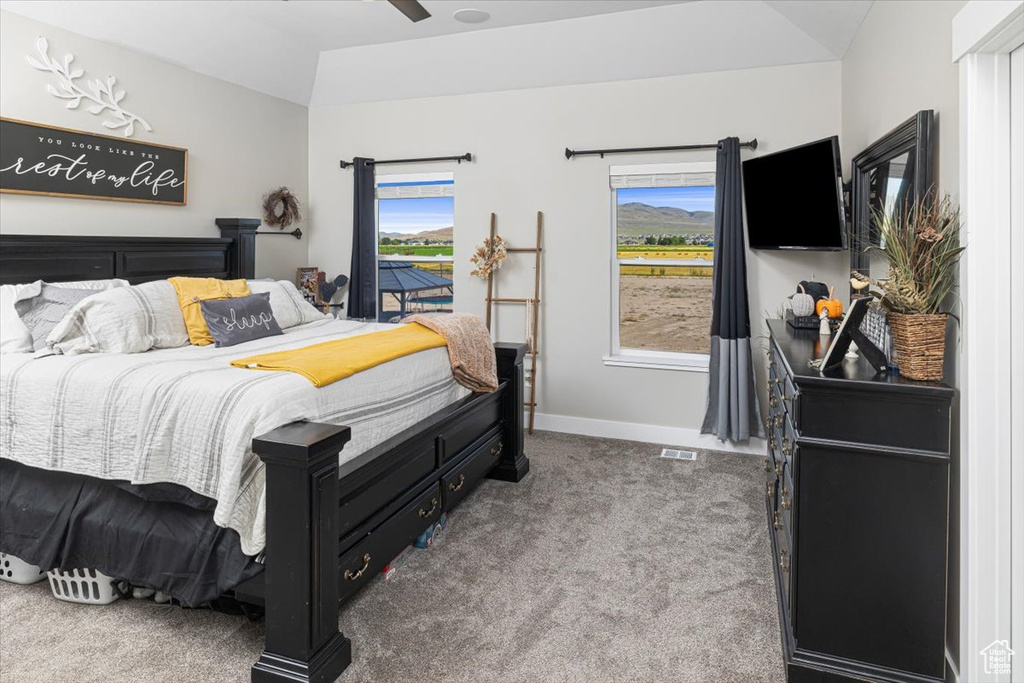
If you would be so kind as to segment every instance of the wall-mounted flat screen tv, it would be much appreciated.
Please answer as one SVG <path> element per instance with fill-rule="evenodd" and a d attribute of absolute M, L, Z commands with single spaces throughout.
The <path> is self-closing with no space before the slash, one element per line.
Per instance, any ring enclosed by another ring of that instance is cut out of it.
<path fill-rule="evenodd" d="M 743 181 L 749 246 L 753 249 L 846 250 L 847 234 L 838 136 L 829 138 L 778 152 L 743 161 Z"/>

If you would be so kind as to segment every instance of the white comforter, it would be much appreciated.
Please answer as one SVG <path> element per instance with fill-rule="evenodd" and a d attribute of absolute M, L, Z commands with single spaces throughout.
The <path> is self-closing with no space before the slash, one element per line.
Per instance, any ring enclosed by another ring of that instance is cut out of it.
<path fill-rule="evenodd" d="M 389 326 L 326 319 L 286 330 L 285 334 L 226 348 L 192 346 L 133 354 L 93 354 L 34 358 L 29 354 L 0 355 L 0 456 L 34 467 L 137 483 L 171 482 L 216 500 L 215 523 L 238 531 L 243 552 L 254 556 L 265 546 L 265 485 L 263 464 L 251 451 L 251 438 L 298 419 L 352 426 L 352 439 L 339 456 L 343 463 L 469 393 L 452 378 L 447 350 L 443 347 L 417 353 L 370 369 L 318 390 L 300 374 L 239 369 L 228 365 L 232 359 L 376 331 Z"/>

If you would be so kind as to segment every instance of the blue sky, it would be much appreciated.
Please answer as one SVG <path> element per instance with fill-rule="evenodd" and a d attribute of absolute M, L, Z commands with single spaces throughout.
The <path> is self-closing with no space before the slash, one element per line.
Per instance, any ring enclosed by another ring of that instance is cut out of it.
<path fill-rule="evenodd" d="M 714 186 L 692 186 L 688 187 L 625 188 L 617 189 L 617 204 L 621 205 L 626 203 L 637 202 L 656 207 L 671 207 L 684 209 L 688 211 L 714 211 Z"/>
<path fill-rule="evenodd" d="M 427 197 L 425 198 L 388 199 L 378 201 L 378 230 L 382 232 L 411 234 L 453 226 L 454 208 L 454 197 Z M 397 185 L 424 185 L 453 184 L 452 181 L 431 181 L 420 183 L 380 183 L 382 187 Z"/>

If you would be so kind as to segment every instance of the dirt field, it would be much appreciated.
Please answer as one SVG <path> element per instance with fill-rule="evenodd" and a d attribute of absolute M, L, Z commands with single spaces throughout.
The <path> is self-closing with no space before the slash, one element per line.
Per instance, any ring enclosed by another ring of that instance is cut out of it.
<path fill-rule="evenodd" d="M 712 290 L 712 277 L 653 277 L 621 276 L 620 281 L 620 347 L 626 348 L 708 353 L 711 318 Z"/>

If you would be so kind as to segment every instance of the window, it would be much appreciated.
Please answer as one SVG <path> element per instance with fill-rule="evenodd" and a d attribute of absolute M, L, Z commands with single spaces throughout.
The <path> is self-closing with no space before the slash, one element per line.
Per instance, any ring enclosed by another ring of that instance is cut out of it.
<path fill-rule="evenodd" d="M 408 313 L 431 311 L 452 311 L 453 297 L 454 182 L 452 173 L 377 176 L 378 272 L 378 313 L 380 321 L 387 321 Z"/>
<path fill-rule="evenodd" d="M 612 166 L 610 181 L 613 197 L 612 315 L 612 355 L 605 360 L 610 364 L 639 364 L 663 367 L 707 369 L 712 309 L 712 272 L 714 241 L 715 171 L 713 162 L 638 166 Z"/>

